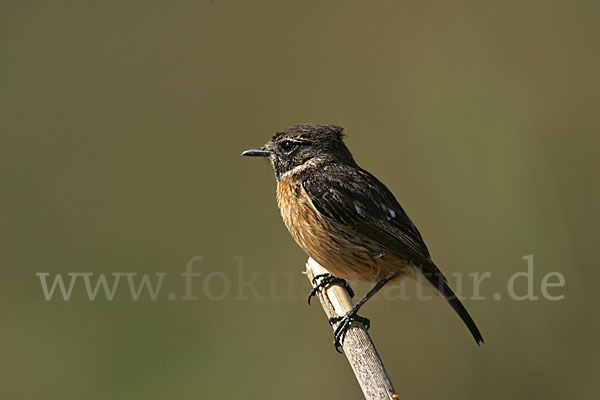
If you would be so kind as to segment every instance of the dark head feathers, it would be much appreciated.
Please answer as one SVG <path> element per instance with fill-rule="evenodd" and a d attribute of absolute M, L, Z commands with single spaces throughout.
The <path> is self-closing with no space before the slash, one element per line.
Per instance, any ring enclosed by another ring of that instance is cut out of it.
<path fill-rule="evenodd" d="M 272 143 L 283 137 L 296 136 L 300 139 L 305 139 L 315 141 L 341 141 L 345 136 L 343 127 L 329 124 L 297 124 L 277 132 L 271 139 Z"/>

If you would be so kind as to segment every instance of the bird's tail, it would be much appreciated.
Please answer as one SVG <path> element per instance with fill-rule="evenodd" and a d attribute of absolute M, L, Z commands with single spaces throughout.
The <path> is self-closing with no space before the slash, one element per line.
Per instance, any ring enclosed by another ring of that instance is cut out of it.
<path fill-rule="evenodd" d="M 441 295 L 447 300 L 450 305 L 460 317 L 470 331 L 476 342 L 479 345 L 484 342 L 483 338 L 477 326 L 464 306 L 448 285 L 444 276 L 440 272 L 432 275 L 426 275 L 427 280 L 438 289 Z"/>

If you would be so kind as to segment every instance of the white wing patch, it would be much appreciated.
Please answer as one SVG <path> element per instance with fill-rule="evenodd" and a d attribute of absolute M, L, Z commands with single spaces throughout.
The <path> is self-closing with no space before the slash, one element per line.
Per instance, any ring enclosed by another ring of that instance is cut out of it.
<path fill-rule="evenodd" d="M 356 202 L 358 201 L 353 201 L 353 204 L 356 211 L 360 216 L 365 217 L 365 215 L 361 207 L 360 208 L 360 203 Z"/>
<path fill-rule="evenodd" d="M 388 215 L 386 218 L 389 222 L 392 219 L 396 218 L 397 214 L 396 213 L 393 209 L 387 207 L 387 205 L 383 203 L 379 203 L 379 206 L 382 211 Z"/>

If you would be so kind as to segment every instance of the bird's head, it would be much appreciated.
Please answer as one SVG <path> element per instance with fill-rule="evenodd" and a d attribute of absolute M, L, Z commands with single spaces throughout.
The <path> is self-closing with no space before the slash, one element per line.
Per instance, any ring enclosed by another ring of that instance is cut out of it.
<path fill-rule="evenodd" d="M 242 153 L 243 156 L 269 157 L 278 181 L 284 177 L 306 167 L 320 163 L 327 163 L 336 162 L 354 165 L 354 161 L 350 152 L 343 142 L 344 128 L 335 125 L 315 124 L 298 124 L 278 132 L 263 146 L 247 150 Z"/>

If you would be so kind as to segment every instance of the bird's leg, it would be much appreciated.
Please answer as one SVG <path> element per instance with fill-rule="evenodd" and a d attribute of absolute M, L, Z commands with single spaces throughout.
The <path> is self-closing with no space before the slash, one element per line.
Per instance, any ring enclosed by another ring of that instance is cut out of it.
<path fill-rule="evenodd" d="M 326 288 L 333 284 L 339 284 L 343 286 L 347 291 L 351 299 L 354 297 L 354 292 L 346 280 L 334 276 L 329 273 L 325 273 L 323 274 L 318 274 L 313 278 L 312 283 L 315 285 L 311 291 L 308 296 L 308 304 L 311 305 L 311 298 L 316 295 L 321 288 Z"/>
<path fill-rule="evenodd" d="M 397 272 L 377 282 L 371 290 L 362 298 L 343 316 L 333 317 L 329 319 L 330 324 L 339 323 L 334 332 L 334 345 L 337 352 L 341 353 L 340 348 L 346 333 L 350 326 L 352 321 L 362 322 L 367 330 L 370 326 L 370 321 L 366 318 L 357 315 L 358 310 L 372 297 L 390 281 L 398 277 L 400 273 Z"/>

